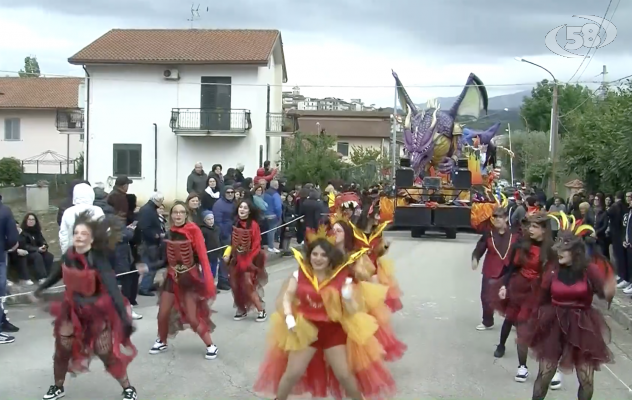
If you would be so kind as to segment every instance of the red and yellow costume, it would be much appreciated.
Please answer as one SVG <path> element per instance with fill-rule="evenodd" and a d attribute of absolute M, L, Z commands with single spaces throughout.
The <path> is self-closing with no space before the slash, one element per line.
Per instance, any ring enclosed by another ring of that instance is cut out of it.
<path fill-rule="evenodd" d="M 255 293 L 262 299 L 263 297 L 263 288 L 267 282 L 268 277 L 265 268 L 265 253 L 261 251 L 261 233 L 260 228 L 257 222 L 253 220 L 243 220 L 239 219 L 234 223 L 232 233 L 231 246 L 227 247 L 224 253 L 224 257 L 230 257 L 229 266 L 229 278 L 235 306 L 240 312 L 246 312 L 257 307 L 252 299 Z"/>
<path fill-rule="evenodd" d="M 185 329 L 184 324 L 189 324 L 196 333 L 201 336 L 212 331 L 215 327 L 211 320 L 211 310 L 210 305 L 216 296 L 216 289 L 206 252 L 206 248 L 203 236 L 198 226 L 189 222 L 181 226 L 171 226 L 169 234 L 169 240 L 165 240 L 166 246 L 167 272 L 162 288 L 163 291 L 174 294 L 175 300 L 170 318 L 160 318 L 159 312 L 158 328 L 160 340 L 165 343 L 167 336 L 172 336 Z M 186 300 L 188 296 L 195 296 L 195 311 Z"/>
<path fill-rule="evenodd" d="M 292 391 L 292 395 L 310 395 L 317 398 L 332 397 L 339 400 L 345 397 L 344 392 L 324 357 L 324 350 L 341 345 L 346 345 L 347 356 L 349 367 L 356 379 L 360 391 L 366 399 L 379 399 L 392 397 L 396 391 L 395 382 L 383 362 L 384 350 L 376 338 L 379 323 L 366 311 L 383 303 L 386 295 L 386 287 L 368 282 L 359 282 L 354 285 L 354 299 L 359 309 L 353 313 L 348 312 L 344 306 L 341 291 L 350 273 L 349 265 L 356 261 L 364 252 L 357 252 L 342 265 L 338 266 L 327 280 L 319 282 L 315 276 L 309 263 L 298 251 L 293 250 L 299 267 L 291 279 L 296 279 L 297 288 L 292 305 L 292 313 L 296 320 L 296 326 L 290 331 L 286 326 L 283 307 L 271 316 L 270 347 L 262 364 L 254 388 L 257 393 L 274 396 L 278 390 L 279 383 L 287 367 L 289 353 L 303 350 L 310 346 L 317 349 L 304 375 Z M 285 295 L 285 285 L 280 297 Z"/>

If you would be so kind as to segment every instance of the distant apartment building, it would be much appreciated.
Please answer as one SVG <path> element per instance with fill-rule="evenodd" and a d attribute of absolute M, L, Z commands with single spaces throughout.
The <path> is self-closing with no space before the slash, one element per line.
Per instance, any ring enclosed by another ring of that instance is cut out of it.
<path fill-rule="evenodd" d="M 348 102 L 339 98 L 327 97 L 322 99 L 306 97 L 301 95 L 299 86 L 294 86 L 291 91 L 283 91 L 283 109 L 288 110 L 313 111 L 373 111 L 376 109 L 374 104 L 367 106 L 359 99 L 352 99 Z"/>

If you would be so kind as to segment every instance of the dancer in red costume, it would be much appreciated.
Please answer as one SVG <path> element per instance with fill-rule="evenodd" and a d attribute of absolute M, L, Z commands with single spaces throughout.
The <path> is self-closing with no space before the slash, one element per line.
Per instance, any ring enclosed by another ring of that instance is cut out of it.
<path fill-rule="evenodd" d="M 226 249 L 224 255 L 224 260 L 229 266 L 230 283 L 236 309 L 234 320 L 239 321 L 245 319 L 250 310 L 256 309 L 257 313 L 256 322 L 264 322 L 267 318 L 263 296 L 263 288 L 267 282 L 267 274 L 265 268 L 265 254 L 261 250 L 261 232 L 257 221 L 259 217 L 258 210 L 249 200 L 240 200 L 237 204 L 232 232 L 231 246 Z"/>
<path fill-rule="evenodd" d="M 528 226 L 526 234 L 515 245 L 510 254 L 510 262 L 508 271 L 499 282 L 500 288 L 497 295 L 492 295 L 492 306 L 506 316 L 500 334 L 500 342 L 493 355 L 498 358 L 503 357 L 505 352 L 505 345 L 512 327 L 516 326 L 518 340 L 517 349 L 519 364 L 515 378 L 516 382 L 524 382 L 528 379 L 527 359 L 528 347 L 519 339 L 523 338 L 525 325 L 536 307 L 539 300 L 542 273 L 547 271 L 555 257 L 552 247 L 552 240 L 548 214 L 544 212 L 538 212 L 528 216 Z"/>
<path fill-rule="evenodd" d="M 472 269 L 476 270 L 479 265 L 480 259 L 486 254 L 485 260 L 483 264 L 482 273 L 481 294 L 480 296 L 482 308 L 482 323 L 476 327 L 477 330 L 482 331 L 491 329 L 494 325 L 494 310 L 490 302 L 490 296 L 495 295 L 490 292 L 490 288 L 496 288 L 502 275 L 507 272 L 511 258 L 510 257 L 510 252 L 519 235 L 511 232 L 509 225 L 509 218 L 507 209 L 501 206 L 497 206 L 493 211 L 492 217 L 490 218 L 491 226 L 488 231 L 484 231 L 475 248 L 472 254 Z"/>
<path fill-rule="evenodd" d="M 271 316 L 270 347 L 262 364 L 254 388 L 256 392 L 266 396 L 276 396 L 280 400 L 285 400 L 291 395 L 310 395 L 316 398 L 380 399 L 393 397 L 396 391 L 394 380 L 382 361 L 382 349 L 375 337 L 377 326 L 375 319 L 366 313 L 363 306 L 369 298 L 384 301 L 386 287 L 367 282 L 353 283 L 348 267 L 361 253 L 345 260 L 343 253 L 334 246 L 334 238 L 328 237 L 323 227 L 317 234 L 310 232 L 304 255 L 294 250 L 299 266 L 281 290 L 277 312 Z"/>
<path fill-rule="evenodd" d="M 49 288 L 62 279 L 66 287 L 63 301 L 51 303 L 50 312 L 55 317 L 54 324 L 55 350 L 53 359 L 54 382 L 43 397 L 44 400 L 54 400 L 65 396 L 64 383 L 68 372 L 74 374 L 88 371 L 89 362 L 95 355 L 102 360 L 108 373 L 118 381 L 123 389 L 123 399 L 134 400 L 138 397 L 136 389 L 131 386 L 127 374 L 127 367 L 137 354 L 136 349 L 129 339 L 133 329 L 130 306 L 120 292 L 114 271 L 108 261 L 107 253 L 111 251 L 120 238 L 120 223 L 115 217 L 93 221 L 91 212 L 85 212 L 76 216 L 73 234 L 73 246 L 63 255 L 61 266 L 52 272 L 34 293 L 34 297 L 40 298 L 43 291 Z"/>
<path fill-rule="evenodd" d="M 339 214 L 332 219 L 333 224 L 331 231 L 335 239 L 334 243 L 340 251 L 352 258 L 358 258 L 355 262 L 349 264 L 350 272 L 356 282 L 366 282 L 379 283 L 376 266 L 371 260 L 368 254 L 371 249 L 369 245 L 364 245 L 362 240 L 366 241 L 366 237 L 359 229 L 354 227 L 343 215 Z M 392 328 L 390 319 L 392 314 L 388 306 L 388 295 L 391 288 L 387 285 L 383 285 L 387 290 L 386 299 L 382 301 L 371 299 L 367 304 L 367 312 L 377 319 L 378 329 L 376 333 L 376 338 L 382 346 L 385 352 L 385 360 L 390 362 L 400 360 L 407 350 L 407 346 L 397 338 Z"/>
<path fill-rule="evenodd" d="M 167 342 L 168 336 L 174 337 L 179 331 L 184 330 L 184 324 L 188 324 L 193 331 L 199 335 L 206 347 L 205 358 L 211 360 L 217 358 L 218 349 L 211 339 L 211 333 L 215 327 L 211 320 L 211 310 L 210 305 L 216 297 L 216 289 L 207 254 L 203 236 L 198 226 L 194 223 L 189 221 L 189 212 L 184 202 L 177 201 L 171 209 L 169 217 L 170 223 L 169 239 L 165 241 L 166 245 L 167 273 L 161 291 L 159 299 L 158 324 L 158 338 L 150 350 L 149 354 L 158 354 L 167 350 Z"/>
<path fill-rule="evenodd" d="M 610 340 L 610 330 L 602 314 L 591 306 L 594 294 L 609 301 L 613 298 L 616 288 L 616 281 L 611 265 L 606 270 L 591 262 L 586 253 L 585 245 L 577 230 L 560 230 L 554 248 L 557 253 L 558 259 L 544 277 L 539 307 L 529 323 L 529 333 L 523 339 L 539 362 L 539 372 L 533 388 L 532 400 L 543 400 L 546 396 L 549 386 L 558 368 L 569 372 L 575 369 L 579 383 L 578 400 L 589 400 L 593 398 L 594 384 L 594 371 L 599 369 L 602 364 L 612 362 L 613 356 L 608 347 Z"/>
<path fill-rule="evenodd" d="M 387 296 L 386 303 L 392 312 L 396 312 L 402 309 L 403 305 L 401 299 L 402 294 L 394 274 L 393 262 L 384 257 L 390 246 L 383 237 L 384 230 L 390 225 L 392 221 L 380 221 L 380 210 L 378 193 L 374 193 L 373 198 L 369 195 L 365 196 L 365 201 L 363 202 L 362 211 L 354 228 L 354 235 L 358 242 L 360 247 L 368 249 L 368 255 L 375 267 L 375 273 L 372 278 L 376 282 L 386 285 L 389 289 Z"/>

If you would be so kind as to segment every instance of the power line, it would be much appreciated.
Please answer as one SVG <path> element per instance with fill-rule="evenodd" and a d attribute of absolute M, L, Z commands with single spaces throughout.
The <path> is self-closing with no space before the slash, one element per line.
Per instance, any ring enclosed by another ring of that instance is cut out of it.
<path fill-rule="evenodd" d="M 283 84 L 233 83 L 202 83 L 198 81 L 187 81 L 179 80 L 178 84 L 223 86 L 248 87 L 289 87 L 297 86 L 303 88 L 355 88 L 376 89 L 380 88 L 393 89 L 396 85 L 315 85 Z M 405 89 L 414 88 L 462 88 L 465 86 L 462 84 L 437 84 L 433 85 L 429 84 L 404 85 Z M 520 86 L 529 87 L 533 87 L 542 82 L 511 83 L 489 84 L 480 85 L 488 88 L 493 87 L 516 87 Z M 129 79 L 92 78 L 88 80 L 95 81 L 127 82 L 150 83 L 156 83 L 156 80 Z M 86 79 L 85 76 L 50 74 L 41 73 L 41 77 Z M 576 82 L 583 84 L 601 84 L 602 81 L 588 81 Z M 12 71 L 0 70 L 0 73 L 18 74 L 18 71 Z M 553 82 L 548 82 L 548 85 L 553 85 Z M 469 85 L 473 87 L 478 85 Z"/>
<path fill-rule="evenodd" d="M 576 70 L 567 83 L 569 83 L 577 74 L 586 60 L 589 56 L 590 52 L 594 47 L 594 46 L 590 48 L 589 48 L 586 54 L 583 58 L 582 61 Z M 603 24 L 603 20 L 605 19 L 610 8 L 612 4 L 613 0 L 610 0 L 607 8 L 601 23 L 597 32 L 597 36 L 598 35 L 601 29 L 601 25 Z M 583 37 L 582 35 L 582 39 L 583 41 Z"/>
<path fill-rule="evenodd" d="M 565 117 L 579 109 L 582 105 L 586 103 L 587 101 L 592 99 L 592 96 L 596 95 L 598 91 L 599 91 L 603 88 L 599 87 L 599 88 L 592 92 L 591 96 L 588 97 L 578 105 L 574 108 L 568 112 L 560 116 L 559 115 L 557 119 Z M 632 75 L 628 75 L 613 81 L 609 83 L 612 83 L 619 82 L 625 79 L 632 78 Z"/>
<path fill-rule="evenodd" d="M 596 47 L 592 55 L 589 59 L 588 62 L 581 73 L 580 74 L 577 79 L 581 79 L 581 77 L 585 72 L 592 61 L 593 60 L 597 50 L 600 48 Z M 617 4 L 610 18 L 611 21 L 612 20 L 617 10 L 621 0 L 618 0 Z M 601 26 L 603 23 L 603 19 L 600 25 L 599 30 L 601 30 Z M 611 24 L 610 20 L 607 24 Z M 592 49 L 589 49 L 589 53 L 590 51 Z M 606 10 L 606 14 L 607 16 L 607 12 Z"/>

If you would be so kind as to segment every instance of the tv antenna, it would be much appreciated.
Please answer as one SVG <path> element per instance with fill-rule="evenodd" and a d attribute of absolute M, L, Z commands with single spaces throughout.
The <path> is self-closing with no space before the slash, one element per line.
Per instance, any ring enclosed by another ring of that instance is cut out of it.
<path fill-rule="evenodd" d="M 196 7 L 195 4 L 192 4 L 190 9 L 191 17 L 186 20 L 190 22 L 190 26 L 192 30 L 194 26 L 194 22 L 197 21 L 201 18 L 199 8 L 200 10 L 200 5 L 199 3 Z M 206 7 L 206 12 L 208 12 L 208 7 Z"/>

